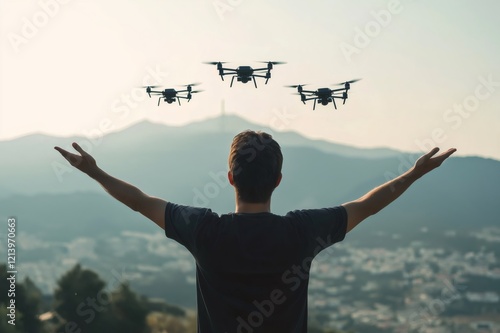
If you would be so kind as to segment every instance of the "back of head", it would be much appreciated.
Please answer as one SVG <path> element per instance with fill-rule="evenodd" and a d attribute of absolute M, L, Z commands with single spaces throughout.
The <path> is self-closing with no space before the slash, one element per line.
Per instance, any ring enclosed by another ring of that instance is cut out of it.
<path fill-rule="evenodd" d="M 281 176 L 281 171 L 283 159 L 279 144 L 268 134 L 264 132 L 247 130 L 236 135 L 233 140 L 229 156 L 229 169 L 233 176 L 234 184 L 238 198 L 244 202 L 253 203 L 264 203 L 268 201 Z"/>

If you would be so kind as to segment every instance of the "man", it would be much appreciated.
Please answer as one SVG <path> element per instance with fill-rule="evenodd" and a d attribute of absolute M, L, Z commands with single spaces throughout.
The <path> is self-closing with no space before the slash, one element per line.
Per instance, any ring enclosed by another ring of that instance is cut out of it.
<path fill-rule="evenodd" d="M 100 169 L 93 158 L 73 142 L 73 146 L 80 154 L 72 154 L 60 148 L 55 147 L 71 164 L 100 183 L 108 193 L 132 209 L 141 213 L 165 230 L 166 236 L 179 242 L 191 252 L 196 260 L 198 315 L 198 332 L 229 332 L 245 333 L 264 332 L 307 332 L 307 290 L 311 261 L 321 250 L 344 239 L 345 235 L 363 220 L 381 210 L 397 198 L 415 181 L 438 166 L 457 150 L 451 149 L 435 157 L 439 149 L 435 148 L 418 159 L 412 168 L 398 177 L 374 189 L 358 199 L 332 208 L 301 210 L 292 211 L 283 216 L 272 214 L 270 209 L 272 191 L 280 184 L 283 158 L 279 144 L 268 134 L 262 132 L 246 131 L 235 136 L 230 149 L 228 179 L 235 190 L 236 212 L 219 216 L 208 209 L 178 205 L 145 194 L 135 187 L 111 176 Z"/>

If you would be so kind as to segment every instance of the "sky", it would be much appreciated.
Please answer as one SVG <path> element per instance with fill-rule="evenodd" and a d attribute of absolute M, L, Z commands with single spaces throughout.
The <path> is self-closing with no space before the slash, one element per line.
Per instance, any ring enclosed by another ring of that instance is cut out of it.
<path fill-rule="evenodd" d="M 98 136 L 122 129 L 144 120 L 178 126 L 220 115 L 223 100 L 226 114 L 233 114 L 275 131 L 294 131 L 310 138 L 326 140 L 358 147 L 386 147 L 404 151 L 426 151 L 435 146 L 458 148 L 456 155 L 488 157 L 500 160 L 500 25 L 498 19 L 499 1 L 413 0 L 328 1 L 198 0 L 173 1 L 89 0 L 1 0 L 1 35 L 0 140 L 9 140 L 33 133 L 42 133 L 57 136 Z M 258 88 L 238 82 L 229 88 L 230 76 L 223 82 L 217 74 L 216 67 L 202 63 L 209 61 L 227 61 L 228 68 L 243 65 L 260 67 L 259 61 L 284 61 L 288 63 L 275 66 L 268 84 L 258 79 Z M 312 90 L 359 78 L 363 79 L 352 85 L 347 102 L 335 110 L 332 105 L 312 107 L 312 100 L 304 106 L 293 89 L 284 85 L 305 84 Z M 157 105 L 157 98 L 150 99 L 141 86 L 154 84 L 166 88 L 182 89 L 181 85 L 200 81 L 200 91 L 189 103 Z"/>

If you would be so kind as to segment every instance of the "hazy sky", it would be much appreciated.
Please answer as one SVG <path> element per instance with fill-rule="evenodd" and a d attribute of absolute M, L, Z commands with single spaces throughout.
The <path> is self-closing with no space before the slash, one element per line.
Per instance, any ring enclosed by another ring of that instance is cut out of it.
<path fill-rule="evenodd" d="M 294 130 L 306 136 L 362 147 L 388 147 L 409 151 L 427 150 L 430 146 L 457 147 L 460 155 L 475 155 L 500 159 L 500 25 L 498 21 L 499 1 L 416 0 L 384 1 L 326 1 L 200 0 L 196 1 L 66 0 L 0 0 L 2 34 L 0 140 L 7 140 L 35 132 L 61 136 L 98 134 L 121 129 L 144 119 L 174 125 L 178 125 L 219 115 L 221 100 L 225 100 L 226 111 L 275 130 Z M 347 104 L 334 110 L 332 105 L 318 106 L 314 112 L 311 103 L 303 105 L 293 89 L 282 86 L 307 82 L 312 90 L 354 78 L 364 79 L 352 86 Z M 222 83 L 214 66 L 204 65 L 202 61 L 228 61 L 228 66 L 249 65 L 256 67 L 261 60 L 287 61 L 285 65 L 275 66 L 268 84 L 258 80 L 259 89 L 237 82 L 229 89 L 230 76 Z M 149 99 L 143 89 L 136 88 L 144 84 L 158 84 L 166 88 L 199 81 L 204 93 L 195 95 L 190 103 L 157 105 L 157 98 Z"/>

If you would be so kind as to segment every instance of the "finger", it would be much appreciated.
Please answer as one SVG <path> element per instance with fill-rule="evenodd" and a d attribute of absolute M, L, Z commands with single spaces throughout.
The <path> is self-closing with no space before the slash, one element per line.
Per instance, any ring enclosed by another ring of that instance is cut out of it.
<path fill-rule="evenodd" d="M 439 147 L 436 147 L 432 149 L 428 154 L 428 155 L 432 156 L 437 153 L 440 149 Z"/>
<path fill-rule="evenodd" d="M 434 148 L 423 156 L 427 159 L 429 159 L 436 154 L 439 150 L 439 149 L 440 148 L 436 147 Z"/>
<path fill-rule="evenodd" d="M 61 155 L 67 159 L 70 157 L 71 153 L 57 146 L 55 146 L 54 149 L 58 151 Z"/>
<path fill-rule="evenodd" d="M 80 157 L 61 148 L 56 146 L 56 147 L 53 148 L 55 149 L 62 154 L 61 155 L 70 163 L 70 164 L 74 166 L 78 164 L 79 163 L 79 159 Z"/>
<path fill-rule="evenodd" d="M 75 142 L 73 142 L 72 147 L 73 145 L 73 148 L 79 152 L 83 157 L 83 155 L 87 155 L 87 153 Z"/>
<path fill-rule="evenodd" d="M 438 156 L 439 157 L 443 159 L 443 160 L 448 158 L 450 156 L 458 150 L 455 148 L 450 148 L 449 150 L 445 152 Z"/>

